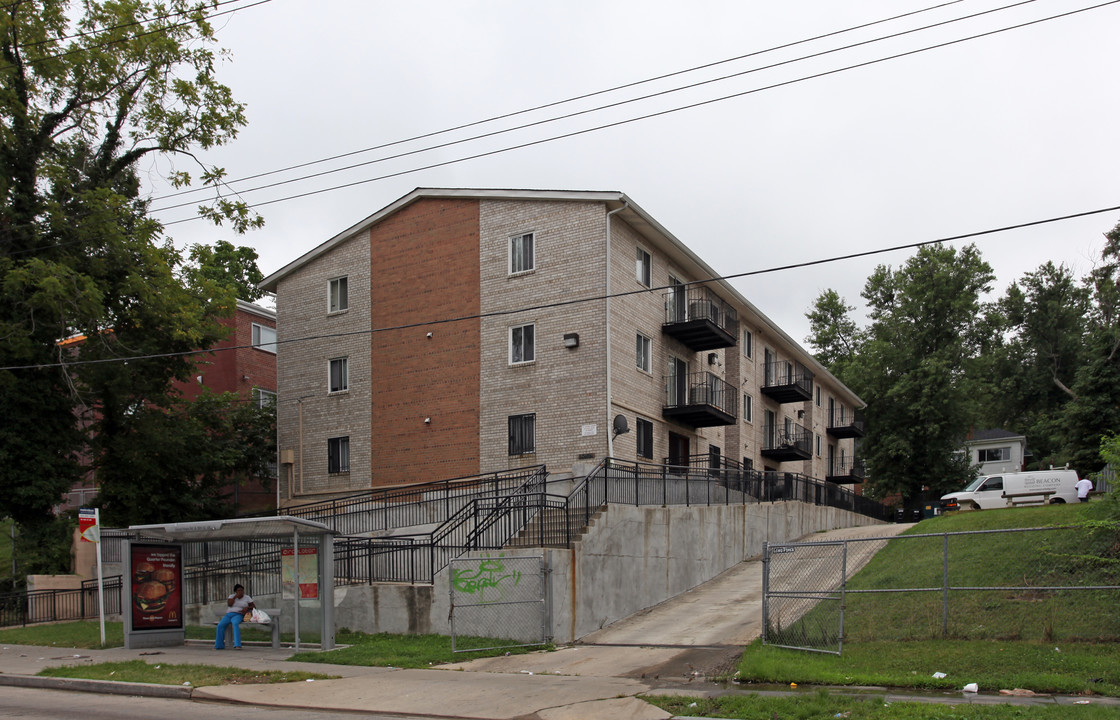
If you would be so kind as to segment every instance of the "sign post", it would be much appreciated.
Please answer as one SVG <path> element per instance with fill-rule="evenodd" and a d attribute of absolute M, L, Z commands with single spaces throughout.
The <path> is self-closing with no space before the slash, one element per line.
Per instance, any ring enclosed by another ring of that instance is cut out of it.
<path fill-rule="evenodd" d="M 79 521 L 80 539 L 84 542 L 94 542 L 96 545 L 99 617 L 101 646 L 105 647 L 106 642 L 103 573 L 100 535 L 99 508 L 81 508 L 79 512 Z"/>

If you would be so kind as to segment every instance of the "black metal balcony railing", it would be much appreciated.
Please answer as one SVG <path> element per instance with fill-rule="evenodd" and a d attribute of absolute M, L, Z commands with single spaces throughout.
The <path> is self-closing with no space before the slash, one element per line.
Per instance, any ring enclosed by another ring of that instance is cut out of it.
<path fill-rule="evenodd" d="M 675 338 L 694 351 L 701 351 L 736 346 L 738 336 L 737 311 L 707 287 L 677 287 L 665 294 L 666 315 L 662 330 L 664 334 Z"/>
<path fill-rule="evenodd" d="M 864 422 L 861 416 L 855 412 L 843 407 L 838 407 L 830 410 L 828 419 L 827 434 L 840 439 L 851 438 L 859 438 L 865 436 Z"/>
<path fill-rule="evenodd" d="M 827 467 L 825 480 L 839 484 L 851 484 L 863 482 L 866 477 L 864 461 L 856 459 L 841 459 L 830 460 Z"/>
<path fill-rule="evenodd" d="M 762 456 L 781 462 L 807 460 L 811 458 L 812 432 L 797 423 L 788 426 L 770 425 L 764 426 L 764 438 L 761 452 Z"/>
<path fill-rule="evenodd" d="M 806 402 L 812 398 L 814 374 L 798 362 L 782 361 L 772 361 L 764 365 L 764 382 L 760 389 L 763 394 L 780 403 L 789 403 Z"/>
<path fill-rule="evenodd" d="M 663 416 L 696 427 L 704 427 L 735 424 L 738 406 L 738 390 L 718 376 L 708 372 L 698 372 L 689 374 L 669 375 L 664 378 L 666 394 Z"/>

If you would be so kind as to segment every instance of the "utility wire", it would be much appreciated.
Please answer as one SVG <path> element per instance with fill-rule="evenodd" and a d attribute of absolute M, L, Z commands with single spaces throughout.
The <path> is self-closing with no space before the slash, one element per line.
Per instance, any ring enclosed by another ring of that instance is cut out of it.
<path fill-rule="evenodd" d="M 67 57 L 88 52 L 92 50 L 106 48 L 139 38 L 166 32 L 170 30 L 194 24 L 194 20 L 153 29 L 122 38 L 86 47 L 78 47 L 58 53 L 24 61 L 25 65 L 32 66 L 45 61 Z M 209 20 L 218 17 L 272 2 L 272 0 L 258 0 L 250 4 L 207 15 L 205 19 Z M 11 64 L 0 64 L 0 72 L 17 67 Z"/>
<path fill-rule="evenodd" d="M 439 162 L 364 179 L 251 204 L 248 208 L 256 208 L 415 173 L 447 166 L 574 137 L 725 101 L 869 66 L 1015 30 L 1117 4 L 1120 0 L 1109 0 L 1095 5 L 939 43 L 805 76 L 719 97 L 688 104 L 596 126 Z M 199 220 L 199 215 L 187 218 L 165 222 L 164 227 Z"/>
<path fill-rule="evenodd" d="M 242 190 L 231 189 L 239 196 L 252 192 L 289 184 L 418 154 L 530 128 L 667 95 L 807 60 L 816 58 L 958 22 L 1032 3 L 1037 0 L 1021 0 L 1012 4 L 967 15 L 819 52 L 677 87 L 557 116 L 463 138 L 320 172 Z M 196 201 L 187 202 L 151 209 L 153 213 L 194 205 Z"/>
<path fill-rule="evenodd" d="M 133 362 L 141 360 L 202 355 L 269 345 L 276 345 L 368 335 L 384 332 L 433 326 L 512 315 L 544 309 L 551 309 L 636 295 L 646 295 L 659 291 L 742 278 L 809 267 L 944 243 L 970 239 L 1008 231 L 1038 226 L 1110 212 L 1120 211 L 1120 205 L 1113 206 L 935 239 L 904 244 L 763 269 L 706 278 L 682 283 L 586 297 L 522 307 L 398 325 L 344 332 L 313 335 L 270 342 L 210 349 L 80 361 L 8 366 L 0 367 L 0 371 L 7 371 Z"/>
<path fill-rule="evenodd" d="M 193 9 L 147 18 L 142 18 L 126 23 L 82 31 L 74 34 L 19 45 L 21 49 L 30 48 L 82 38 L 94 36 L 101 33 L 135 27 L 159 20 L 166 20 L 187 15 L 201 8 L 191 8 Z M 221 0 L 213 4 L 214 8 L 233 3 L 243 0 Z M 214 15 L 206 15 L 207 20 Z M 0 5 L 0 10 L 7 9 Z"/>
<path fill-rule="evenodd" d="M 927 12 L 964 1 L 952 0 L 937 5 L 791 42 L 717 61 L 567 98 L 447 128 L 336 155 L 225 181 L 223 185 L 229 186 L 250 180 L 290 171 L 429 138 L 578 101 L 694 72 L 839 35 Z M 184 195 L 210 190 L 210 187 L 199 187 L 153 197 L 153 201 L 163 200 Z"/>

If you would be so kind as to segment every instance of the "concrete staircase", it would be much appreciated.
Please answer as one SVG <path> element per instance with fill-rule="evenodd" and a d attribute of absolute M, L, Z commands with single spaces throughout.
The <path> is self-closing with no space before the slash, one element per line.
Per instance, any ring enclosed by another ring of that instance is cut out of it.
<path fill-rule="evenodd" d="M 563 539 L 565 531 L 566 515 L 562 509 L 546 508 L 536 515 L 519 534 L 506 543 L 506 547 L 545 547 L 565 549 L 569 549 L 585 535 L 598 516 L 606 511 L 606 506 L 590 518 L 589 524 L 582 527 L 571 527 L 571 544 L 564 544 Z M 544 543 L 539 542 L 538 538 L 542 537 L 542 532 L 545 539 Z"/>

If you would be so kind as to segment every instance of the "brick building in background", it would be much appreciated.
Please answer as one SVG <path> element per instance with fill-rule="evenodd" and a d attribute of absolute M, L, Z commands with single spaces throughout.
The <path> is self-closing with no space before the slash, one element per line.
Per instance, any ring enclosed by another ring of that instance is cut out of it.
<path fill-rule="evenodd" d="M 234 315 L 219 322 L 232 330 L 228 336 L 214 346 L 215 352 L 197 356 L 194 377 L 188 382 L 176 382 L 173 386 L 185 399 L 192 400 L 202 393 L 204 387 L 215 393 L 234 392 L 244 401 L 263 405 L 276 403 L 276 311 L 238 299 Z M 230 485 L 227 489 L 236 513 L 246 513 L 276 508 L 276 490 L 274 478 L 253 478 L 240 485 Z M 73 488 L 57 510 L 62 510 L 80 507 L 97 495 L 96 480 L 90 476 L 82 486 Z M 62 344 L 82 342 L 85 338 L 73 338 Z M 91 420 L 82 420 L 88 425 Z"/>
<path fill-rule="evenodd" d="M 608 456 L 637 461 L 678 464 L 698 461 L 804 474 L 843 483 L 858 483 L 864 474 L 853 453 L 863 429 L 854 412 L 863 402 L 727 282 L 712 280 L 718 274 L 621 192 L 418 189 L 328 240 L 263 280 L 261 288 L 276 293 L 280 340 L 318 338 L 283 345 L 278 357 L 281 504 L 387 485 L 437 480 L 541 463 L 554 473 L 582 474 Z M 621 415 L 629 431 L 616 437 L 611 428 Z"/>

